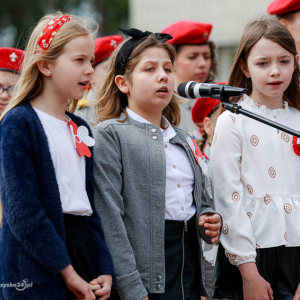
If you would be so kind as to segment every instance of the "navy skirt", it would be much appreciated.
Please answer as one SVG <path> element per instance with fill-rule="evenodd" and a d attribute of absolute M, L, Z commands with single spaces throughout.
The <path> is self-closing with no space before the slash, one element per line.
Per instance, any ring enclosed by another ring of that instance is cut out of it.
<path fill-rule="evenodd" d="M 97 277 L 97 254 L 95 242 L 89 234 L 85 221 L 86 217 L 82 216 L 78 216 L 69 214 L 64 214 L 64 219 L 66 235 L 66 247 L 74 269 L 85 281 L 89 282 Z M 66 300 L 75 300 L 75 295 L 71 291 L 67 289 Z"/>
<path fill-rule="evenodd" d="M 256 263 L 259 274 L 268 282 L 269 282 L 273 291 L 274 300 L 291 300 L 293 299 L 300 280 L 300 247 L 291 247 L 279 246 L 277 247 L 260 249 L 256 249 L 257 254 Z M 230 263 L 221 244 L 219 246 L 215 270 L 214 286 L 213 291 L 213 297 L 239 300 L 243 300 L 243 283 L 241 275 L 238 268 Z"/>

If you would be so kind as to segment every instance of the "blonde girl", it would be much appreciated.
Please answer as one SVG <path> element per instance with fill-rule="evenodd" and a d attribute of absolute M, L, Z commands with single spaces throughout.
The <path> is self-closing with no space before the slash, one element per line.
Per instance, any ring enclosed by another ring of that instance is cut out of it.
<path fill-rule="evenodd" d="M 224 219 L 221 241 L 223 247 L 219 247 L 214 293 L 214 297 L 251 300 L 268 299 L 293 300 L 300 299 L 299 287 L 300 279 L 300 233 L 299 229 L 300 197 L 300 186 L 298 180 L 300 173 L 299 149 L 297 139 L 286 133 L 240 115 L 224 112 L 218 119 L 212 144 L 210 168 L 213 187 L 213 195 L 216 210 L 221 213 Z M 249 23 L 241 39 L 234 61 L 228 83 L 232 86 L 247 88 L 250 95 L 231 100 L 250 111 L 300 131 L 300 101 L 298 56 L 294 40 L 288 30 L 277 21 L 263 19 Z"/>
<path fill-rule="evenodd" d="M 122 30 L 132 37 L 120 45 L 112 55 L 104 82 L 97 96 L 97 105 L 99 110 L 100 122 L 93 130 L 95 137 L 95 205 L 103 221 L 103 227 L 106 240 L 113 257 L 116 271 L 115 293 L 110 299 L 138 300 L 145 299 L 200 299 L 200 295 L 207 295 L 202 276 L 202 262 L 201 237 L 209 243 L 217 242 L 222 219 L 207 204 L 202 187 L 203 174 L 198 163 L 198 152 L 190 136 L 183 130 L 177 128 L 180 118 L 179 99 L 173 94 L 175 82 L 172 70 L 175 57 L 174 47 L 164 42 L 171 37 L 166 34 L 154 34 L 133 29 Z"/>
<path fill-rule="evenodd" d="M 59 13 L 43 17 L 32 33 L 27 46 L 22 72 L 12 99 L 0 118 L 0 173 L 1 199 L 3 206 L 3 225 L 0 235 L 0 293 L 1 299 L 76 299 L 94 299 L 99 296 L 103 299 L 108 299 L 114 271 L 112 260 L 104 240 L 99 218 L 93 203 L 93 189 L 91 147 L 93 143 L 90 130 L 85 122 L 71 113 L 76 108 L 77 99 L 81 98 L 93 72 L 94 44 L 91 31 L 80 18 Z"/>

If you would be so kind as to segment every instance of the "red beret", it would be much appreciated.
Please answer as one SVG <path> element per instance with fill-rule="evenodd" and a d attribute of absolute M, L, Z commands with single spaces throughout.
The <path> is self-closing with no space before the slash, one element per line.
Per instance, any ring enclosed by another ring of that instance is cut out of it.
<path fill-rule="evenodd" d="M 204 23 L 196 21 L 184 20 L 172 24 L 160 32 L 164 33 L 168 33 L 174 38 L 165 42 L 170 44 L 175 45 L 202 44 L 207 42 L 213 26 L 209 23 Z"/>
<path fill-rule="evenodd" d="M 0 47 L 0 71 L 4 71 L 15 72 L 20 73 L 21 71 L 22 63 L 25 55 L 25 51 L 19 49 L 8 47 Z"/>
<path fill-rule="evenodd" d="M 95 60 L 94 65 L 98 64 L 106 58 L 109 57 L 112 53 L 117 47 L 124 39 L 121 35 L 111 35 L 113 36 L 108 36 L 97 38 L 95 41 Z"/>
<path fill-rule="evenodd" d="M 276 0 L 269 4 L 267 11 L 270 14 L 280 15 L 288 13 L 295 11 L 300 10 L 300 1 L 298 0 Z"/>
<path fill-rule="evenodd" d="M 202 123 L 205 117 L 207 117 L 212 111 L 215 108 L 221 103 L 221 101 L 217 99 L 207 98 L 198 98 L 195 103 L 191 110 L 192 118 L 193 122 L 196 123 Z"/>
<path fill-rule="evenodd" d="M 198 98 L 195 103 L 191 110 L 192 118 L 193 122 L 196 123 L 202 123 L 205 117 L 207 117 L 213 110 L 215 108 L 220 104 L 221 104 L 221 101 L 217 99 L 207 98 Z M 228 83 L 224 82 L 221 82 L 216 84 L 225 85 Z"/>

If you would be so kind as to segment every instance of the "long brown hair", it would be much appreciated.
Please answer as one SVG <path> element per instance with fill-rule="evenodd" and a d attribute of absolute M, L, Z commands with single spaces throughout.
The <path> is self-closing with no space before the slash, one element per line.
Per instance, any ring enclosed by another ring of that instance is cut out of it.
<path fill-rule="evenodd" d="M 52 20 L 61 16 L 62 12 L 56 12 L 58 13 L 45 15 L 39 22 L 33 31 L 30 37 L 26 48 L 26 52 L 20 77 L 15 87 L 13 96 L 9 103 L 1 115 L 0 119 L 0 123 L 7 112 L 23 101 L 30 100 L 40 95 L 44 88 L 44 84 L 43 79 L 37 65 L 37 62 L 44 60 L 53 62 L 61 55 L 64 50 L 64 46 L 71 40 L 82 35 L 93 35 L 96 33 L 98 26 L 94 22 L 92 25 L 95 29 L 93 30 L 87 26 L 85 20 L 84 20 L 77 16 L 72 16 L 73 20 L 65 23 L 56 34 L 49 47 L 46 51 L 37 51 L 36 46 L 38 40 L 46 25 Z M 68 110 L 73 113 L 76 108 L 78 100 L 69 99 Z"/>
<path fill-rule="evenodd" d="M 128 103 L 127 96 L 121 92 L 115 82 L 115 63 L 117 55 L 125 41 L 118 46 L 109 59 L 109 64 L 107 72 L 103 79 L 100 79 L 100 87 L 97 92 L 96 101 L 97 121 L 100 122 L 110 119 L 118 118 L 122 112 L 125 114 L 125 119 L 119 122 L 124 122 L 128 117 L 126 110 Z M 142 55 L 146 49 L 152 48 L 154 47 L 166 50 L 173 65 L 176 55 L 174 47 L 165 43 L 153 34 L 151 34 L 134 49 L 128 59 L 124 75 L 125 79 L 131 83 L 131 75 L 134 68 L 140 60 Z M 170 103 L 165 107 L 162 113 L 170 123 L 173 126 L 178 126 L 180 122 L 180 110 L 179 103 L 183 102 L 173 93 Z"/>
<path fill-rule="evenodd" d="M 280 23 L 276 20 L 263 18 L 262 19 L 253 21 L 248 24 L 245 29 L 236 53 L 233 63 L 228 82 L 228 85 L 232 86 L 246 88 L 249 92 L 249 96 L 252 92 L 252 83 L 251 78 L 246 78 L 240 67 L 241 60 L 247 66 L 247 59 L 252 48 L 261 38 L 264 38 L 277 43 L 286 50 L 294 55 L 294 62 L 295 68 L 290 85 L 288 87 L 284 92 L 283 97 L 288 103 L 291 106 L 300 110 L 300 100 L 299 77 L 300 72 L 298 63 L 296 58 L 297 52 L 295 42 L 290 32 Z M 237 102 L 241 97 L 234 97 L 230 99 L 233 102 Z"/>

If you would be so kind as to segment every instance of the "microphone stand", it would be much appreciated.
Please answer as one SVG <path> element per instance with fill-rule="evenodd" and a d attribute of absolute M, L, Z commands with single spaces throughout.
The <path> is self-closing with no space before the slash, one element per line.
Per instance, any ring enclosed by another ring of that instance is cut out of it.
<path fill-rule="evenodd" d="M 229 101 L 229 97 L 224 95 L 223 90 L 224 92 L 224 85 L 223 87 L 220 91 L 220 95 L 218 98 L 222 103 L 222 107 L 227 110 L 233 113 L 237 114 L 241 114 L 253 119 L 270 126 L 287 133 L 297 137 L 298 138 L 300 138 L 300 132 L 285 126 L 254 113 L 242 108 L 241 106 L 236 103 L 233 103 Z M 239 95 L 234 95 L 237 96 Z"/>

